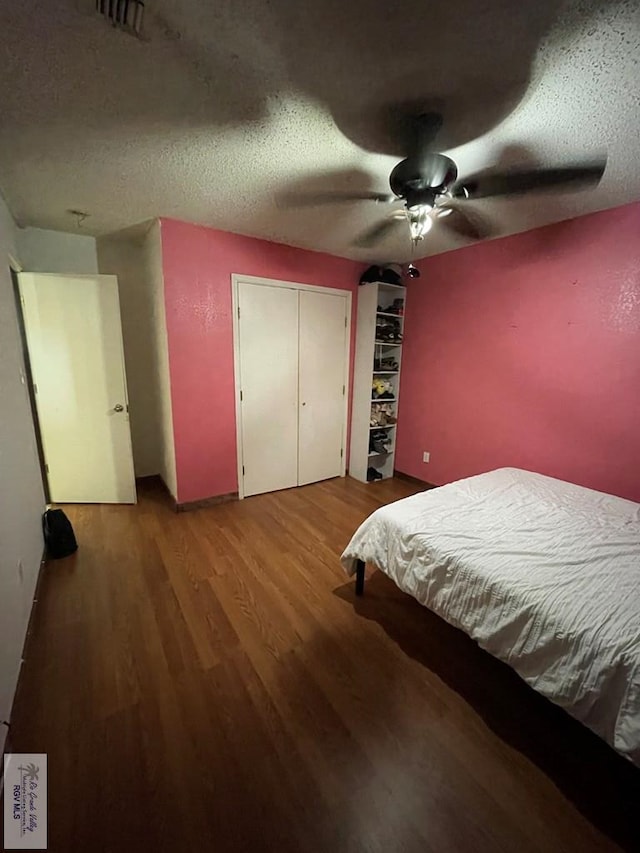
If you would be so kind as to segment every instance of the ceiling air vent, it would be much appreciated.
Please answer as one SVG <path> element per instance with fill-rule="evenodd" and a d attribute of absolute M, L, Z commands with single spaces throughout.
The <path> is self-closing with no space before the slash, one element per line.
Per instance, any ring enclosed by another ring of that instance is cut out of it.
<path fill-rule="evenodd" d="M 143 0 L 96 0 L 96 11 L 113 25 L 139 37 L 142 35 L 143 22 L 145 5 Z"/>

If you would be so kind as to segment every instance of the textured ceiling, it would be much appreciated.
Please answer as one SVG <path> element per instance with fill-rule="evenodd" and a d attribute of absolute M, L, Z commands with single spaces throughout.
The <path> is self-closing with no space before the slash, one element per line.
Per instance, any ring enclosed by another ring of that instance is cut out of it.
<path fill-rule="evenodd" d="M 437 106 L 446 117 L 438 146 L 457 161 L 462 176 L 492 164 L 560 164 L 607 150 L 608 166 L 599 188 L 587 192 L 476 202 L 501 235 L 640 199 L 638 144 L 640 128 L 640 6 L 638 2 L 471 0 L 375 0 L 220 0 L 146 0 L 145 42 L 113 29 L 94 12 L 95 0 L 65 0 L 45 4 L 31 0 L 0 0 L 0 186 L 19 224 L 77 231 L 71 208 L 89 211 L 81 232 L 97 234 L 121 229 L 154 216 L 173 217 L 363 260 L 408 259 L 409 239 L 400 227 L 372 252 L 353 249 L 353 238 L 386 213 L 371 201 L 292 210 L 286 203 L 287 194 L 304 190 L 387 190 L 389 170 L 402 155 L 395 118 L 399 112 Z M 462 244 L 435 224 L 418 255 L 445 251 Z"/>

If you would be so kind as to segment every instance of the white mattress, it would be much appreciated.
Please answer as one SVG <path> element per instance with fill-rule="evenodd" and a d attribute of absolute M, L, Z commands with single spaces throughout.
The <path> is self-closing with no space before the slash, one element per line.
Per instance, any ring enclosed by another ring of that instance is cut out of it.
<path fill-rule="evenodd" d="M 357 530 L 342 556 L 342 565 L 351 575 L 357 558 L 374 564 L 417 600 L 475 639 L 483 648 L 513 667 L 528 684 L 592 729 L 622 754 L 640 766 L 640 504 L 518 469 L 504 468 L 443 486 L 379 508 Z"/>

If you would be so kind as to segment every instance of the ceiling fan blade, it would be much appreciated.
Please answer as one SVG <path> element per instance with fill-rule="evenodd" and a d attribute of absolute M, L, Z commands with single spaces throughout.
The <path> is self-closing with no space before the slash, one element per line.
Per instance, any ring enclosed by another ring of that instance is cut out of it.
<path fill-rule="evenodd" d="M 458 235 L 468 239 L 481 240 L 491 235 L 492 230 L 487 220 L 476 212 L 453 200 L 449 200 L 436 209 L 435 221 L 439 227 L 444 227 Z"/>
<path fill-rule="evenodd" d="M 390 203 L 398 200 L 396 196 L 387 193 L 365 192 L 322 191 L 296 192 L 281 193 L 278 198 L 278 205 L 290 207 L 305 207 L 325 204 L 344 203 L 352 203 L 362 201 L 373 201 L 379 203 Z"/>
<path fill-rule="evenodd" d="M 532 191 L 574 190 L 585 189 L 597 185 L 603 175 L 606 165 L 606 158 L 569 167 L 528 169 L 492 174 L 480 174 L 459 180 L 453 188 L 453 196 L 461 198 L 477 199 L 486 197 L 516 195 Z"/>
<path fill-rule="evenodd" d="M 363 248 L 368 248 L 383 238 L 399 222 L 406 222 L 405 216 L 398 218 L 392 217 L 381 221 L 363 233 L 354 241 L 354 245 Z"/>

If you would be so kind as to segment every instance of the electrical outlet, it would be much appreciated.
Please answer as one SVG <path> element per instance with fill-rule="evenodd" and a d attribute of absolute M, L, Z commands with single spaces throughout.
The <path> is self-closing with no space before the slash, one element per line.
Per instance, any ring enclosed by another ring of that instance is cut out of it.
<path fill-rule="evenodd" d="M 425 451 L 424 453 L 423 451 L 423 462 L 425 463 L 429 463 L 430 461 L 430 453 Z"/>

